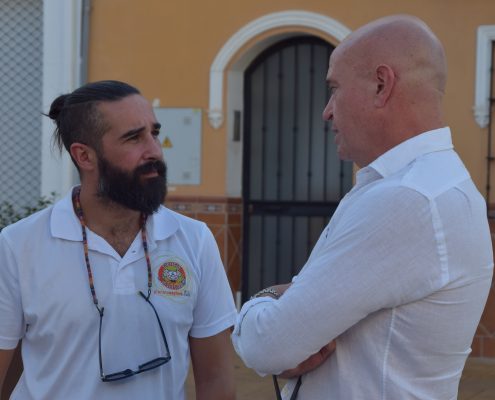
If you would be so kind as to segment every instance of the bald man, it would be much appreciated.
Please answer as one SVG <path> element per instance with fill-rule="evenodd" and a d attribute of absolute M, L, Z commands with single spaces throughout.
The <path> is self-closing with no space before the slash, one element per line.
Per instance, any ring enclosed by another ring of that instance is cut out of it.
<path fill-rule="evenodd" d="M 484 201 L 453 148 L 450 130 L 445 125 L 441 112 L 446 79 L 446 63 L 442 45 L 425 23 L 411 16 L 392 16 L 375 21 L 353 32 L 331 54 L 327 79 L 332 94 L 322 116 L 331 124 L 340 158 L 353 161 L 361 168 L 357 173 L 355 186 L 343 199 L 300 273 L 290 285 L 280 285 L 265 289 L 244 305 L 232 336 L 235 348 L 246 364 L 263 374 L 303 375 L 298 388 L 296 379 L 290 380 L 282 395 L 288 400 L 296 389 L 300 400 L 338 399 L 347 400 L 456 399 L 460 377 L 490 288 L 493 269 L 493 257 Z"/>

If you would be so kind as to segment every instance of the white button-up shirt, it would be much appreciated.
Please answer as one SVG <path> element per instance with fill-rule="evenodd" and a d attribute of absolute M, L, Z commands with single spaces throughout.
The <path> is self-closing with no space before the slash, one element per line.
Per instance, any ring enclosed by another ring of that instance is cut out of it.
<path fill-rule="evenodd" d="M 390 150 L 357 173 L 356 185 L 344 198 L 314 248 L 307 262 L 291 286 L 278 301 L 265 297 L 248 301 L 242 308 L 232 337 L 236 350 L 246 364 L 261 373 L 277 373 L 294 367 L 332 340 L 337 338 L 337 349 L 323 365 L 303 377 L 298 400 L 336 399 L 355 400 L 456 399 L 460 376 L 488 294 L 493 270 L 492 248 L 484 201 L 453 148 L 449 128 L 442 128 L 413 137 Z"/>

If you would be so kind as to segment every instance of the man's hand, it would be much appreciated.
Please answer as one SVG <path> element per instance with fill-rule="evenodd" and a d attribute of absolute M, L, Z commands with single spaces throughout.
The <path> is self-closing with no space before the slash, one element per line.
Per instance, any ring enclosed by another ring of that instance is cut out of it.
<path fill-rule="evenodd" d="M 327 360 L 329 356 L 333 353 L 336 347 L 335 339 L 327 345 L 322 348 L 316 353 L 311 356 L 306 360 L 301 363 L 296 367 L 285 371 L 280 374 L 279 377 L 286 379 L 297 377 L 313 370 L 317 368 Z"/>

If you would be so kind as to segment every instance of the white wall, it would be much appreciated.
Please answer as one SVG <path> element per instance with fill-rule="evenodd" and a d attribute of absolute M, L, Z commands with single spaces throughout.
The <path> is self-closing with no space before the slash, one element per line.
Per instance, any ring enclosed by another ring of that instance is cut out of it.
<path fill-rule="evenodd" d="M 80 56 L 82 0 L 43 0 L 43 80 L 42 107 L 44 113 L 48 113 L 51 103 L 58 96 L 73 90 L 80 85 L 80 68 L 81 60 Z M 53 146 L 52 137 L 54 125 L 51 119 L 42 116 L 41 195 L 48 195 L 52 192 L 56 192 L 59 196 L 64 195 L 69 188 L 77 182 L 77 173 L 68 155 L 65 151 L 60 156 L 57 148 Z"/>

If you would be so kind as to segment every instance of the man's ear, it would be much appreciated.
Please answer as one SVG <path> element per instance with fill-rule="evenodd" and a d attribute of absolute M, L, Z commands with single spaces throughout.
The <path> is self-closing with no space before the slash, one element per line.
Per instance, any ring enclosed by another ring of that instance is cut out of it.
<path fill-rule="evenodd" d="M 375 75 L 376 83 L 375 106 L 381 108 L 385 106 L 391 95 L 394 86 L 396 81 L 396 76 L 392 68 L 388 65 L 384 64 L 381 64 L 376 67 Z"/>
<path fill-rule="evenodd" d="M 95 150 L 91 147 L 84 144 L 75 142 L 70 147 L 70 153 L 72 157 L 75 161 L 81 171 L 91 171 L 97 169 L 97 156 Z"/>

